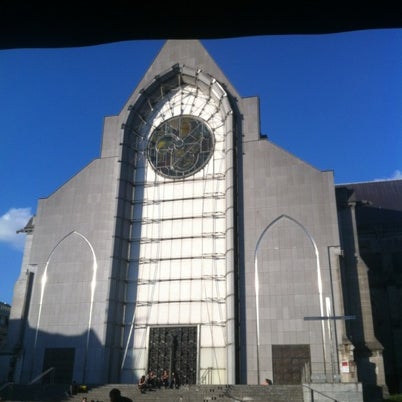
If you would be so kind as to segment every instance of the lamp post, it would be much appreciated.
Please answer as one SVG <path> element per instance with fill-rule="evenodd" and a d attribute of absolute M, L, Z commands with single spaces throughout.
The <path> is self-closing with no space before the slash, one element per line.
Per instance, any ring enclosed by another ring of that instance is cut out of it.
<path fill-rule="evenodd" d="M 255 299 L 256 311 L 256 353 L 257 375 L 257 384 L 260 384 L 260 365 L 259 358 L 260 338 L 259 315 L 259 282 L 258 267 L 258 263 L 257 254 L 259 245 L 261 241 L 262 237 L 265 233 L 267 229 L 265 229 L 260 236 L 256 244 L 254 255 L 254 277 L 255 295 L 256 301 Z"/>
<path fill-rule="evenodd" d="M 304 320 L 309 321 L 313 320 L 317 320 L 323 322 L 326 320 L 333 324 L 334 328 L 335 345 L 336 353 L 336 360 L 337 368 L 336 373 L 340 379 L 340 367 L 338 349 L 338 344 L 336 322 L 338 320 L 352 320 L 356 319 L 356 315 L 346 315 L 336 316 L 335 313 L 334 292 L 333 285 L 332 271 L 331 256 L 330 252 L 331 248 L 338 248 L 341 255 L 342 251 L 339 245 L 332 245 L 327 247 L 328 256 L 329 264 L 329 272 L 331 293 L 332 303 L 331 310 L 327 316 L 323 316 L 304 317 Z M 332 367 L 332 372 L 334 371 Z M 332 358 L 332 352 L 331 355 Z M 333 360 L 332 363 L 333 366 Z"/>
<path fill-rule="evenodd" d="M 332 317 L 336 317 L 333 282 L 332 270 L 331 257 L 331 249 L 339 249 L 340 253 L 341 251 L 340 245 L 330 245 L 328 246 L 327 247 L 327 251 L 329 266 L 329 271 L 330 285 L 332 304 L 331 309 L 332 307 L 332 311 L 331 313 Z M 336 353 L 336 364 L 337 368 L 335 373 L 339 378 L 340 372 L 340 368 L 338 348 L 338 344 L 337 327 L 336 323 L 335 318 L 331 321 L 334 327 L 335 347 Z"/>

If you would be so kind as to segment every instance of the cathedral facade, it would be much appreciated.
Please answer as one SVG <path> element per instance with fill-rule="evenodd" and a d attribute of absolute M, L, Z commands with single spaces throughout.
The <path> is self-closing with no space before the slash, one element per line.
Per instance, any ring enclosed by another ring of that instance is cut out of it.
<path fill-rule="evenodd" d="M 201 44 L 195 40 L 168 40 L 118 115 L 105 118 L 101 154 L 50 196 L 39 201 L 37 213 L 25 228 L 27 239 L 20 277 L 16 283 L 10 321 L 7 364 L 2 357 L 2 367 L 12 381 L 27 383 L 54 367 L 56 381 L 88 383 L 134 383 L 150 369 L 160 372 L 164 369 L 178 373 L 183 384 L 258 384 L 268 377 L 278 384 L 293 384 L 303 382 L 357 382 L 359 369 L 369 384 L 385 386 L 381 346 L 375 339 L 370 316 L 345 311 L 345 300 L 360 289 L 355 301 L 370 307 L 370 295 L 365 294 L 363 269 L 352 290 L 345 285 L 340 260 L 345 258 L 339 230 L 349 225 L 350 209 L 339 218 L 332 171 L 318 170 L 272 143 L 260 133 L 258 97 L 242 98 Z M 357 324 L 361 340 L 371 350 L 357 363 L 348 327 Z"/>

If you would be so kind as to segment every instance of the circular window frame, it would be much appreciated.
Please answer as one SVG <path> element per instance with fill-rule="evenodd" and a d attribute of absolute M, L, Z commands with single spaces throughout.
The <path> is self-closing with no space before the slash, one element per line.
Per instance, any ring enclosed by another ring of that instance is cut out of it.
<path fill-rule="evenodd" d="M 154 129 L 149 137 L 147 147 L 147 158 L 154 171 L 159 175 L 163 177 L 175 180 L 186 178 L 195 174 L 204 168 L 210 160 L 214 152 L 215 146 L 215 137 L 211 129 L 203 119 L 192 115 L 178 115 L 165 120 Z M 203 149 L 206 143 L 207 149 Z"/>

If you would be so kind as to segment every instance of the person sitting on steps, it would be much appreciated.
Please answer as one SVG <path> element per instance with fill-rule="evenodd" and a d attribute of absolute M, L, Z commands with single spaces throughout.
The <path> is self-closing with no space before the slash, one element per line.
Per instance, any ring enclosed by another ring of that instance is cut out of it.
<path fill-rule="evenodd" d="M 145 393 L 147 388 L 146 377 L 144 374 L 140 379 L 138 385 L 138 389 L 139 389 L 141 393 Z"/>
<path fill-rule="evenodd" d="M 165 388 L 166 390 L 169 386 L 169 370 L 165 369 L 164 369 L 161 376 L 161 383 Z"/>
<path fill-rule="evenodd" d="M 133 402 L 133 400 L 127 397 L 121 395 L 121 391 L 119 389 L 115 388 L 114 388 L 109 392 L 110 402 Z"/>

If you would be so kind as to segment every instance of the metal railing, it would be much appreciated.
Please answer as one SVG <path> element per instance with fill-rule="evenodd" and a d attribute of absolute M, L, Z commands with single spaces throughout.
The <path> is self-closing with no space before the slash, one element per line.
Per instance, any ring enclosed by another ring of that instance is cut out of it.
<path fill-rule="evenodd" d="M 340 402 L 340 401 L 328 395 L 327 395 L 320 391 L 316 390 L 309 386 L 305 384 L 301 384 L 304 385 L 302 386 L 309 389 L 310 391 L 310 401 L 313 402 L 314 402 L 314 393 L 316 393 L 326 398 L 327 398 L 332 401 L 336 402 Z"/>
<path fill-rule="evenodd" d="M 314 374 L 311 373 L 311 369 L 310 365 L 307 361 L 303 367 L 301 371 L 301 375 L 302 383 L 308 383 L 306 384 L 316 383 L 330 383 L 332 384 L 341 383 L 341 377 L 339 374 L 333 373 L 334 374 L 326 373 L 319 373 L 315 372 Z"/>
<path fill-rule="evenodd" d="M 202 374 L 200 378 L 200 384 L 211 384 L 212 382 L 212 375 L 213 367 L 209 367 L 205 369 L 205 370 Z"/>
<path fill-rule="evenodd" d="M 30 385 L 31 385 L 37 382 L 45 376 L 50 373 L 55 371 L 55 367 L 50 367 L 50 368 L 46 370 L 33 379 L 32 381 L 27 384 Z"/>
<path fill-rule="evenodd" d="M 5 389 L 9 386 L 13 385 L 15 383 L 11 382 L 8 382 L 4 384 L 0 387 L 0 392 Z"/>

